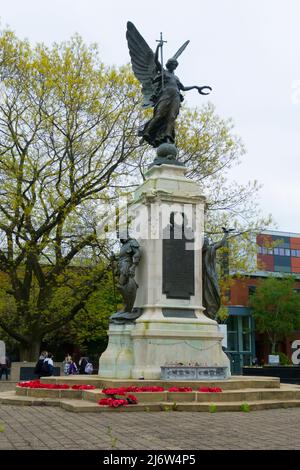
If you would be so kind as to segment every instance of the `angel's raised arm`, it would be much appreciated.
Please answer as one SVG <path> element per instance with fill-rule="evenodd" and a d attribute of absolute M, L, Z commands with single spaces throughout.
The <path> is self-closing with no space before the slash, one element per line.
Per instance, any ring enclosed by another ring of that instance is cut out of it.
<path fill-rule="evenodd" d="M 158 58 L 159 53 L 159 49 L 163 46 L 162 45 L 160 42 L 157 46 L 155 53 L 155 57 L 154 58 L 157 71 L 161 71 L 162 70 L 162 66 Z"/>
<path fill-rule="evenodd" d="M 209 94 L 212 89 L 210 86 L 183 86 L 182 83 L 179 83 L 179 88 L 183 91 L 188 91 L 193 89 L 197 89 L 200 94 L 205 95 Z M 209 90 L 208 92 L 203 90 Z"/>

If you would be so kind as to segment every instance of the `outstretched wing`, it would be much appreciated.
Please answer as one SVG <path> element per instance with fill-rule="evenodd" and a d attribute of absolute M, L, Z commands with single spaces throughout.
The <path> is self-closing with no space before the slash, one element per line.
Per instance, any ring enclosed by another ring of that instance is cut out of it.
<path fill-rule="evenodd" d="M 154 102 L 150 99 L 154 92 L 152 80 L 154 77 L 156 72 L 155 57 L 153 52 L 132 22 L 128 22 L 126 36 L 134 74 L 142 85 L 142 91 L 144 98 L 144 102 L 143 106 L 146 107 L 153 106 Z"/>

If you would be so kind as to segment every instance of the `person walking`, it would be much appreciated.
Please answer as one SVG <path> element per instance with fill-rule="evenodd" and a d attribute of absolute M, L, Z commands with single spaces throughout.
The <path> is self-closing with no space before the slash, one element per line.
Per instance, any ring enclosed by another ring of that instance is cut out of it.
<path fill-rule="evenodd" d="M 86 357 L 81 357 L 79 361 L 79 374 L 84 374 L 88 375 L 92 373 L 93 369 L 92 362 L 91 364 L 89 358 L 85 356 Z"/>

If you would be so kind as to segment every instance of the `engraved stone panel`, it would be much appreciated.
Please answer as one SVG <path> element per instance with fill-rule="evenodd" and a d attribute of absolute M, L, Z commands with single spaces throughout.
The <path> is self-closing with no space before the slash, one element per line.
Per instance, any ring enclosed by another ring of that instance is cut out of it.
<path fill-rule="evenodd" d="M 219 367 L 185 366 L 161 366 L 161 378 L 165 380 L 225 380 L 228 376 L 228 367 Z"/>
<path fill-rule="evenodd" d="M 197 318 L 195 314 L 195 311 L 191 309 L 179 309 L 167 308 L 163 308 L 162 311 L 163 316 L 167 318 L 171 317 L 180 318 Z"/>
<path fill-rule="evenodd" d="M 187 249 L 193 240 L 193 233 L 191 228 L 188 228 L 186 218 L 183 218 L 184 222 L 180 225 L 176 224 L 174 220 L 174 213 L 172 213 L 170 218 L 171 224 L 164 229 L 163 246 L 163 283 L 162 290 L 166 297 L 172 299 L 185 299 L 189 300 L 191 296 L 195 294 L 195 276 L 194 272 L 195 268 L 195 255 L 193 249 Z"/>

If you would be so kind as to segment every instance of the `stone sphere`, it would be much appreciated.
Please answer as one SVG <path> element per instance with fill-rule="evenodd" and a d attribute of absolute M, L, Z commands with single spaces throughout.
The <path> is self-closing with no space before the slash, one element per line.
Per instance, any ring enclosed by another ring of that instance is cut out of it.
<path fill-rule="evenodd" d="M 161 158 L 177 159 L 176 158 L 178 152 L 176 147 L 174 144 L 166 143 L 162 143 L 157 149 L 157 156 Z"/>

